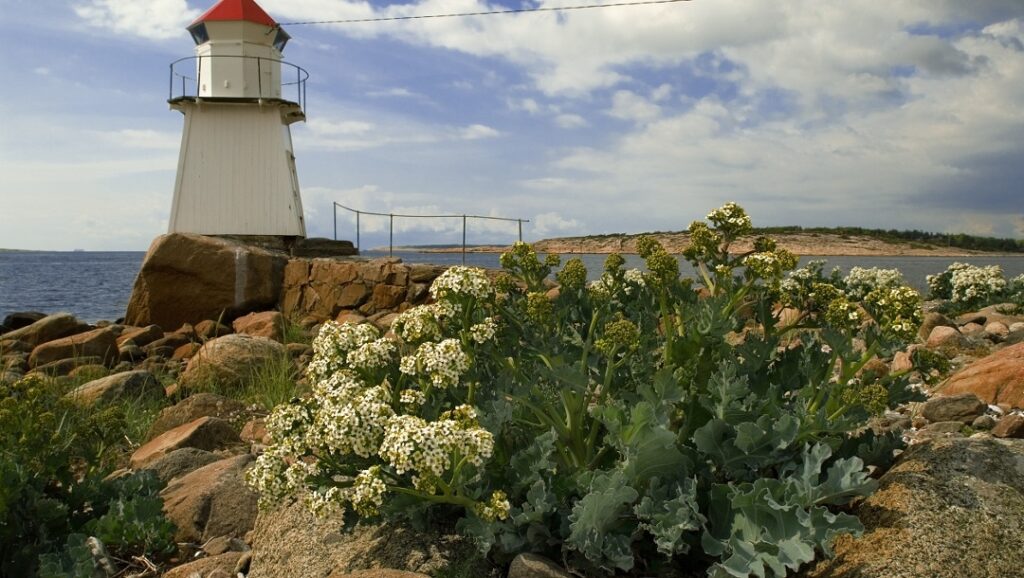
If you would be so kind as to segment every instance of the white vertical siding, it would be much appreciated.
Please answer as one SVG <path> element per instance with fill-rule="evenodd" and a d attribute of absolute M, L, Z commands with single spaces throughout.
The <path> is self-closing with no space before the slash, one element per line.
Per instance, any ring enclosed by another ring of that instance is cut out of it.
<path fill-rule="evenodd" d="M 214 234 L 306 236 L 301 204 L 291 149 L 289 127 L 282 123 L 280 107 L 273 105 L 210 103 L 186 103 L 180 106 L 185 114 L 185 125 L 169 231 Z"/>

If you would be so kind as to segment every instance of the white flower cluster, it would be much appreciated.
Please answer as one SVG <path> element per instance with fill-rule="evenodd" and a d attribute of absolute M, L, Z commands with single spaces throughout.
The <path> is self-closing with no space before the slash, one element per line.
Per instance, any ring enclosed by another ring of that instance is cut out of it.
<path fill-rule="evenodd" d="M 399 401 L 401 404 L 410 408 L 417 408 L 426 403 L 426 397 L 423 391 L 416 389 L 405 389 L 400 392 Z"/>
<path fill-rule="evenodd" d="M 896 269 L 886 269 L 875 267 L 869 268 L 853 267 L 845 279 L 847 295 L 856 300 L 863 300 L 868 294 L 876 289 L 888 289 L 902 286 L 904 281 L 901 273 Z"/>
<path fill-rule="evenodd" d="M 457 386 L 461 377 L 469 368 L 469 357 L 462 349 L 458 339 L 446 339 L 438 343 L 428 342 L 421 344 L 414 354 L 401 358 L 400 371 L 408 375 L 427 377 L 434 387 L 445 388 Z"/>
<path fill-rule="evenodd" d="M 393 359 L 397 351 L 397 346 L 390 338 L 382 338 L 362 345 L 348 352 L 346 358 L 349 367 L 356 369 L 373 369 L 386 367 Z"/>
<path fill-rule="evenodd" d="M 624 271 L 624 279 L 627 283 L 635 285 L 639 287 L 645 287 L 646 283 L 644 273 L 638 269 L 635 268 Z M 631 292 L 632 288 L 627 286 L 626 290 L 627 294 Z"/>
<path fill-rule="evenodd" d="M 383 385 L 369 388 L 361 388 L 323 397 L 319 401 L 319 406 L 307 436 L 309 445 L 339 455 L 354 454 L 365 458 L 375 453 L 380 444 L 389 421 L 395 414 L 390 404 L 391 395 Z"/>
<path fill-rule="evenodd" d="M 270 415 L 266 418 L 265 425 L 272 441 L 284 450 L 293 453 L 301 453 L 305 451 L 305 447 L 297 443 L 304 439 L 313 421 L 313 416 L 309 408 L 300 404 L 283 404 L 274 408 Z"/>
<path fill-rule="evenodd" d="M 400 475 L 409 472 L 414 472 L 421 478 L 440 477 L 453 466 L 452 459 L 456 454 L 479 468 L 492 454 L 494 441 L 491 433 L 477 425 L 457 419 L 440 419 L 430 422 L 414 415 L 401 415 L 391 420 L 378 452 Z"/>
<path fill-rule="evenodd" d="M 430 295 L 436 300 L 441 300 L 445 298 L 459 296 L 470 297 L 480 300 L 486 299 L 495 293 L 493 287 L 483 269 L 460 266 L 450 268 L 434 280 L 430 288 Z"/>
<path fill-rule="evenodd" d="M 712 211 L 705 218 L 720 229 L 725 228 L 733 229 L 739 232 L 744 232 L 748 230 L 752 227 L 752 221 L 741 206 L 734 202 L 729 202 L 722 206 Z"/>
<path fill-rule="evenodd" d="M 951 299 L 954 303 L 983 303 L 1001 294 L 1006 288 L 1007 284 L 1001 268 L 997 265 L 981 267 L 957 263 L 951 266 L 951 284 L 952 288 Z"/>
<path fill-rule="evenodd" d="M 455 315 L 456 311 L 454 307 L 446 301 L 414 307 L 398 315 L 392 323 L 391 330 L 407 343 L 416 343 L 427 340 L 440 339 L 442 332 L 442 321 Z"/>
<path fill-rule="evenodd" d="M 349 498 L 354 509 L 362 516 L 372 516 L 378 514 L 378 509 L 383 503 L 387 488 L 386 484 L 382 477 L 380 466 L 373 466 L 362 471 L 356 476 Z"/>
<path fill-rule="evenodd" d="M 610 273 L 605 273 L 598 279 L 590 282 L 587 287 L 593 296 L 599 298 L 609 298 L 614 292 L 617 286 L 615 278 Z M 626 295 L 632 295 L 637 288 L 642 288 L 646 286 L 646 274 L 638 269 L 635 268 L 624 271 L 623 275 L 624 283 L 620 286 Z"/>
<path fill-rule="evenodd" d="M 480 323 L 471 326 L 469 330 L 472 340 L 477 343 L 482 344 L 492 340 L 495 336 L 498 328 L 496 323 L 492 317 L 487 317 Z"/>
<path fill-rule="evenodd" d="M 754 273 L 757 277 L 764 278 L 770 278 L 781 272 L 783 263 L 775 252 L 759 252 L 751 254 L 744 258 L 743 265 Z"/>
<path fill-rule="evenodd" d="M 476 509 L 476 513 L 481 519 L 489 521 L 502 520 L 509 518 L 511 506 L 504 491 L 499 490 L 494 492 L 486 503 L 479 503 Z"/>
<path fill-rule="evenodd" d="M 287 454 L 287 450 L 278 446 L 273 447 L 258 456 L 253 466 L 246 473 L 246 481 L 258 494 L 261 507 L 265 507 L 276 504 L 296 490 L 285 475 L 289 465 L 282 454 Z"/>
<path fill-rule="evenodd" d="M 314 356 L 306 370 L 312 382 L 316 382 L 346 368 L 347 356 L 349 352 L 376 340 L 380 337 L 380 333 L 373 325 L 368 323 L 356 325 L 348 323 L 342 324 L 332 321 L 327 321 L 322 325 L 312 345 Z"/>

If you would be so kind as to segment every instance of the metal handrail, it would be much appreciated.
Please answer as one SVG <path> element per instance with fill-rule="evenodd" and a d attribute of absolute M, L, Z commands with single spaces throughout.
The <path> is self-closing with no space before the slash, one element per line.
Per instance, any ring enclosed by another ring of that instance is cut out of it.
<path fill-rule="evenodd" d="M 518 239 L 521 243 L 523 238 L 522 229 L 522 224 L 531 222 L 527 219 L 498 217 L 480 215 L 458 214 L 421 215 L 364 211 L 345 206 L 333 201 L 334 221 L 334 240 L 337 240 L 337 209 L 340 208 L 356 214 L 356 248 L 360 250 L 360 215 L 367 215 L 389 217 L 389 256 L 393 256 L 394 222 L 395 217 L 404 218 L 462 218 L 462 264 L 466 263 L 467 235 L 467 219 L 474 219 L 492 220 L 518 223 Z"/>
<path fill-rule="evenodd" d="M 257 64 L 258 98 L 278 98 L 277 96 L 265 95 L 262 83 L 262 68 L 265 62 L 279 64 L 283 67 L 289 67 L 295 71 L 295 81 L 284 82 L 285 72 L 281 72 L 282 84 L 282 93 L 280 98 L 286 101 L 285 95 L 286 87 L 294 86 L 295 96 L 294 102 L 305 112 L 306 106 L 306 83 L 310 76 L 308 71 L 297 65 L 283 60 L 253 56 L 235 55 L 198 55 L 178 59 L 170 64 L 168 101 L 177 98 L 199 98 L 199 88 L 201 84 L 203 59 L 232 58 L 255 60 Z M 178 65 L 187 61 L 197 61 L 195 78 L 177 70 Z M 175 78 L 181 78 L 181 94 L 175 95 Z M 189 86 L 194 86 L 194 93 L 190 95 Z"/>

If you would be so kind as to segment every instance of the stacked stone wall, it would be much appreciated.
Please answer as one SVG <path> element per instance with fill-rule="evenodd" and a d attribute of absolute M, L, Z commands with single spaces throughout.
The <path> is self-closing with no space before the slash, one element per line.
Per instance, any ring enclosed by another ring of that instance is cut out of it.
<path fill-rule="evenodd" d="M 294 320 L 312 319 L 320 322 L 330 319 L 350 319 L 356 316 L 371 318 L 404 311 L 410 307 L 427 302 L 429 285 L 446 269 L 440 266 L 402 263 L 398 258 L 386 258 L 367 261 L 319 258 L 293 258 L 285 266 L 282 290 L 279 306 L 284 315 Z"/>

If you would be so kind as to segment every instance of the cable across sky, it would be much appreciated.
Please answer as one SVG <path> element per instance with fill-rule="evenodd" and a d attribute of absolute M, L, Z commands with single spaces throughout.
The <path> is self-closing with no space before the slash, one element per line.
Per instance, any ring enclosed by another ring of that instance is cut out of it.
<path fill-rule="evenodd" d="M 347 24 L 410 20 L 500 15 L 526 13 L 555 12 L 633 6 L 667 4 L 693 1 L 691 0 L 642 0 L 633 2 L 622 2 L 603 4 L 580 5 L 559 7 L 541 7 L 488 11 L 400 16 L 367 18 L 288 22 L 279 23 L 280 26 L 313 25 L 318 24 Z"/>

